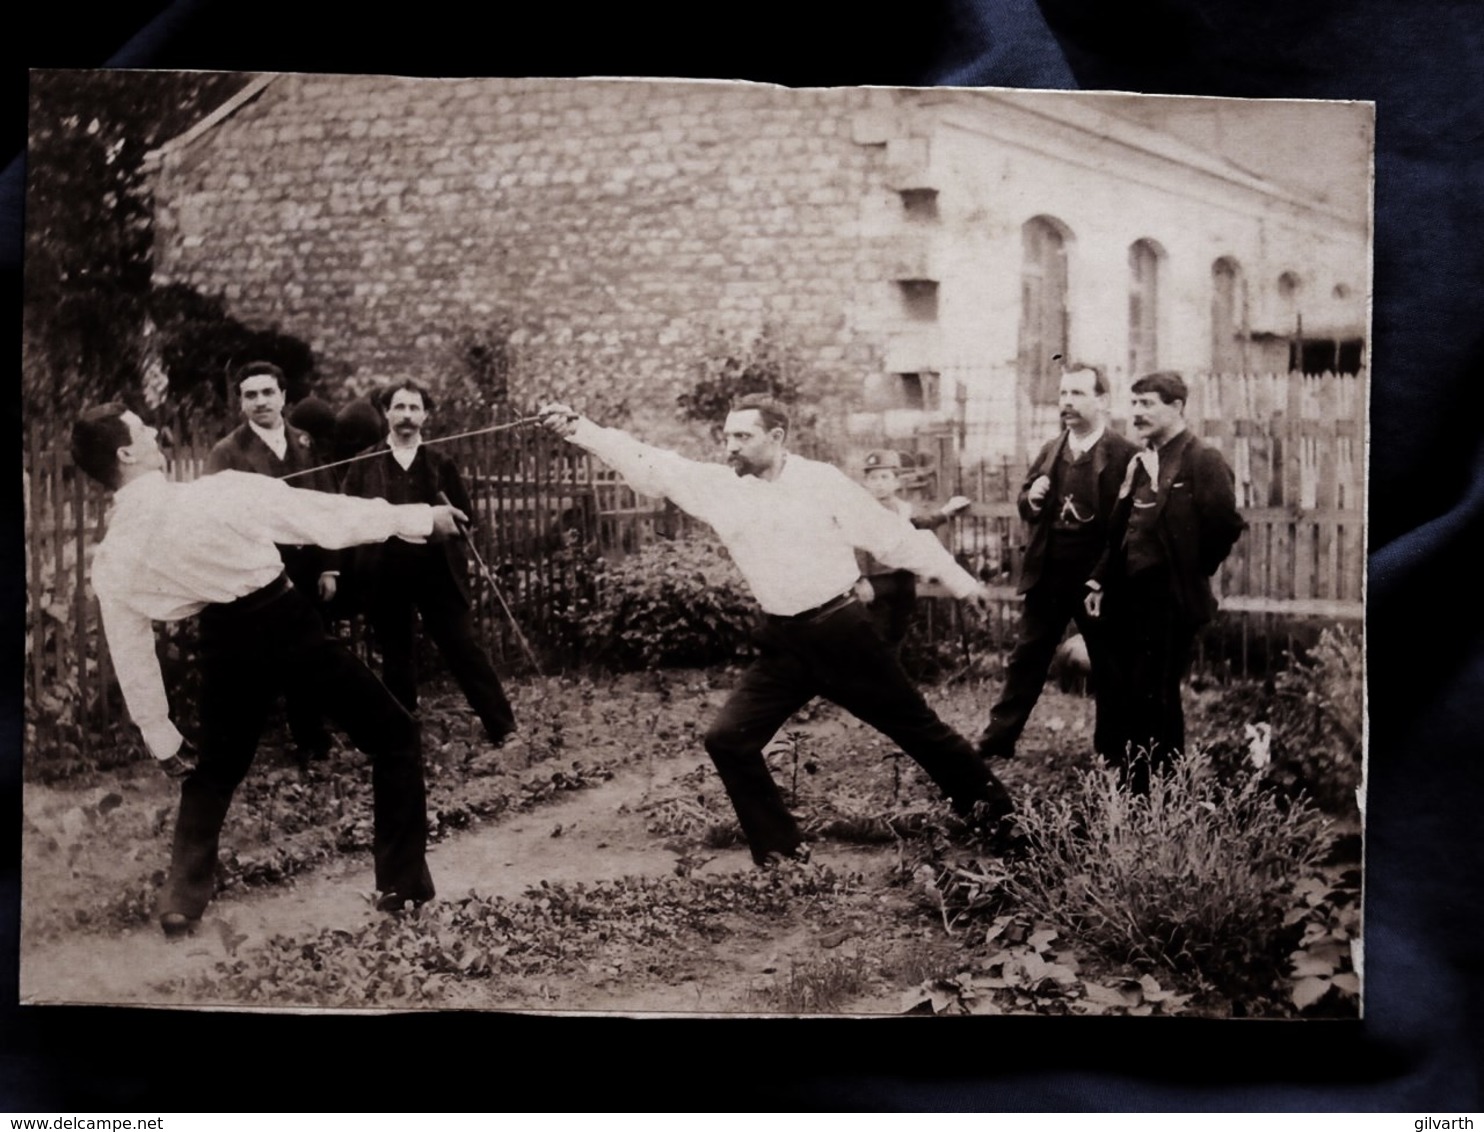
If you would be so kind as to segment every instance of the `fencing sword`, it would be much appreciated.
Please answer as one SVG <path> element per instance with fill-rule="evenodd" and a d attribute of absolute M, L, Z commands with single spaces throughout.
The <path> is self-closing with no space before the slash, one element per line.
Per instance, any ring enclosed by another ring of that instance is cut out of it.
<path fill-rule="evenodd" d="M 535 652 L 518 623 L 491 571 L 476 547 L 466 520 L 461 520 L 454 516 L 455 526 L 471 553 L 482 577 L 493 593 L 510 624 L 524 653 L 538 677 L 545 676 Z M 439 491 L 437 498 L 442 505 L 454 507 L 445 492 Z"/>
<path fill-rule="evenodd" d="M 536 424 L 546 418 L 540 415 L 533 415 L 498 425 L 485 427 L 420 441 L 420 443 L 428 446 L 479 435 L 493 434 L 528 425 Z M 288 480 L 339 467 L 381 455 L 390 450 L 384 444 L 348 458 L 285 474 L 277 478 L 284 480 Z"/>

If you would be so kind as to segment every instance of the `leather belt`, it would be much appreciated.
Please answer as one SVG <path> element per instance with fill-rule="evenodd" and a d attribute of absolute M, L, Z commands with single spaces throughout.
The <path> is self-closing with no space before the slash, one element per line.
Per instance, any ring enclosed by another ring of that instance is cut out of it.
<path fill-rule="evenodd" d="M 786 623 L 811 623 L 822 619 L 858 601 L 852 589 L 818 606 L 790 615 L 767 615 L 775 620 Z"/>
<path fill-rule="evenodd" d="M 294 588 L 286 574 L 282 574 L 266 585 L 230 602 L 212 604 L 207 606 L 202 614 L 237 616 L 255 611 Z"/>

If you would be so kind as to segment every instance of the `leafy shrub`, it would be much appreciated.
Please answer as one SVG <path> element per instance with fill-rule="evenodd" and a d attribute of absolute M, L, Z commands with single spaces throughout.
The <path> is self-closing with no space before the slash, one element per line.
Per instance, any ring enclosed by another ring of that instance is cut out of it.
<path fill-rule="evenodd" d="M 745 650 L 757 610 L 738 571 L 719 544 L 697 539 L 658 540 L 606 570 L 594 600 L 573 610 L 574 622 L 587 655 L 619 670 L 649 667 L 701 666 L 732 661 Z"/>
<path fill-rule="evenodd" d="M 1286 796 L 1305 794 L 1330 813 L 1354 813 L 1356 788 L 1360 785 L 1364 713 L 1364 660 L 1360 635 L 1349 629 L 1333 627 L 1322 630 L 1313 646 L 1293 651 L 1288 664 L 1262 684 L 1244 683 L 1225 689 L 1203 713 L 1203 728 L 1212 734 L 1210 751 L 1225 777 L 1234 778 L 1258 769 L 1269 784 Z M 1267 727 L 1266 755 L 1253 760 L 1250 728 Z"/>
<path fill-rule="evenodd" d="M 1233 786 L 1220 783 L 1206 754 L 1194 750 L 1152 781 L 1147 795 L 1136 795 L 1121 783 L 1116 769 L 1100 767 L 1083 772 L 1076 790 L 1030 801 L 1019 816 L 1030 845 L 1023 864 L 1006 881 L 1007 890 L 1030 914 L 1063 925 L 1074 936 L 1115 959 L 1200 971 L 1214 983 L 1246 980 L 1260 973 L 1274 981 L 1283 960 L 1281 938 L 1295 885 L 1310 875 L 1327 851 L 1331 837 L 1329 822 L 1302 798 L 1284 803 L 1254 775 Z"/>

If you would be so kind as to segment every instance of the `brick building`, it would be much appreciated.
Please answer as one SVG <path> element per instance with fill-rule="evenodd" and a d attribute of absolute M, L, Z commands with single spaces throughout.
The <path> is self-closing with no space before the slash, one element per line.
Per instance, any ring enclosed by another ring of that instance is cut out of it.
<path fill-rule="evenodd" d="M 1220 130 L 1162 130 L 1146 104 L 1126 97 L 969 90 L 789 89 L 744 84 L 607 80 L 444 80 L 286 74 L 259 78 L 217 112 L 155 154 L 156 277 L 224 295 L 237 318 L 299 335 L 313 346 L 326 381 L 356 386 L 403 374 L 441 385 L 462 370 L 469 345 L 509 331 L 528 381 L 596 397 L 621 391 L 647 434 L 664 439 L 700 359 L 766 331 L 807 365 L 809 396 L 862 442 L 953 424 L 970 456 L 1020 457 L 1048 431 L 1058 354 L 1106 362 L 1118 383 L 1154 366 L 1208 370 L 1360 367 L 1369 269 L 1367 213 L 1250 173 L 1225 154 Z M 1363 180 L 1368 173 L 1369 107 L 1261 103 L 1239 113 L 1249 137 L 1255 115 L 1271 114 L 1275 130 L 1352 131 L 1356 158 L 1335 176 Z M 1200 100 L 1168 100 L 1172 113 Z"/>

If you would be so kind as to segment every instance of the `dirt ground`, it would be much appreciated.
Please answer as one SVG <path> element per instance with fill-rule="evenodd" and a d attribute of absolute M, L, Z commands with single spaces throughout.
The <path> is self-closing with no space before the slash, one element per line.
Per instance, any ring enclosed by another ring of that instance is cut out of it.
<path fill-rule="evenodd" d="M 944 1008 L 943 995 L 987 1013 L 1008 1009 L 1068 1011 L 1059 994 L 1148 1010 L 1171 994 L 1169 987 L 1101 994 L 1119 974 L 1075 954 L 1044 925 L 1026 925 L 1010 952 L 981 926 L 957 925 L 923 888 L 916 820 L 939 821 L 946 810 L 918 770 L 876 733 L 819 701 L 795 718 L 769 756 L 777 780 L 814 842 L 812 863 L 764 872 L 752 866 L 698 734 L 724 697 L 732 675 L 681 673 L 613 681 L 533 680 L 512 686 L 523 737 L 498 754 L 481 743 L 456 692 L 436 688 L 423 703 L 433 839 L 428 859 L 440 896 L 420 911 L 388 916 L 371 908 L 368 771 L 361 756 L 347 749 L 306 772 L 290 763 L 276 734 L 268 738 L 229 815 L 218 894 L 195 937 L 167 942 L 153 920 L 174 818 L 175 788 L 147 764 L 53 785 L 28 782 L 25 801 L 21 991 L 27 1003 L 104 1003 L 278 1009 L 480 1009 L 684 1013 L 893 1013 Z M 1088 761 L 1092 701 L 1048 688 L 1015 760 L 999 768 L 1013 792 L 1071 775 Z M 967 735 L 978 730 L 992 689 L 965 682 L 929 691 L 942 716 Z M 999 965 L 977 984 L 953 980 L 998 950 Z"/>

